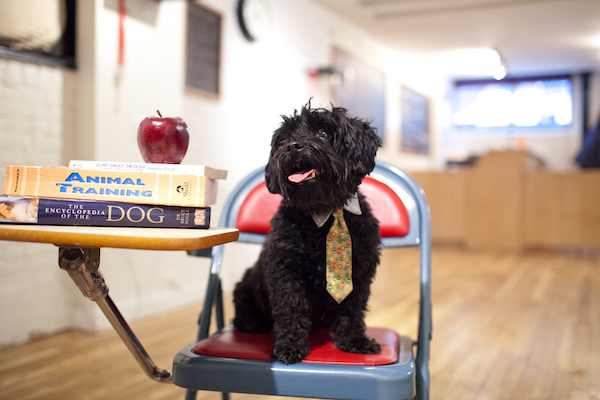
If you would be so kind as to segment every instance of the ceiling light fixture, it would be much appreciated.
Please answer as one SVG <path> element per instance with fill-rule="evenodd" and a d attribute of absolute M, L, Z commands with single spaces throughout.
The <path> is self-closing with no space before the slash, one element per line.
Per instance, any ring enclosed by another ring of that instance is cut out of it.
<path fill-rule="evenodd" d="M 449 76 L 456 78 L 470 78 L 481 77 L 481 78 L 493 76 L 497 80 L 503 79 L 507 74 L 507 67 L 505 62 L 498 51 L 492 48 L 469 48 L 440 53 L 434 60 L 439 69 L 444 72 Z"/>
<path fill-rule="evenodd" d="M 492 75 L 495 80 L 501 80 L 506 77 L 507 73 L 507 68 L 505 60 L 503 58 L 500 53 L 496 50 L 494 50 L 497 54 L 498 55 L 496 64 L 497 65 L 493 66 Z"/>

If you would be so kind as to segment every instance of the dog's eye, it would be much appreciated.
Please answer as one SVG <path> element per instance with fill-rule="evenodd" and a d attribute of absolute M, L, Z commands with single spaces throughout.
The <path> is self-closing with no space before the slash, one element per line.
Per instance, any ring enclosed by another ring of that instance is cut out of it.
<path fill-rule="evenodd" d="M 322 130 L 320 130 L 318 134 L 320 138 L 327 139 L 329 135 L 328 134 L 326 131 Z"/>

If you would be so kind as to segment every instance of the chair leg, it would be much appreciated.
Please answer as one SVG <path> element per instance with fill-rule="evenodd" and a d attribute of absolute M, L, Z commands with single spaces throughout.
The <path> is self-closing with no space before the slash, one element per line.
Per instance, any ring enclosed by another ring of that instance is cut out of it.
<path fill-rule="evenodd" d="M 217 325 L 217 329 L 219 330 L 223 329 L 224 325 L 224 320 L 223 297 L 221 280 L 218 279 L 214 296 L 215 314 Z M 204 339 L 203 335 L 202 320 L 202 316 L 203 312 L 207 312 L 205 307 L 200 313 L 198 320 L 198 326 L 199 328 L 197 336 L 197 341 Z M 196 400 L 196 395 L 197 391 L 188 389 L 186 392 L 185 400 Z M 230 400 L 230 394 L 226 392 L 223 392 L 222 395 L 223 400 Z"/>
<path fill-rule="evenodd" d="M 223 296 L 221 280 L 219 278 L 218 282 L 215 297 L 215 315 L 217 324 L 217 328 L 220 332 L 224 327 L 224 315 L 223 300 Z"/>
<path fill-rule="evenodd" d="M 198 341 L 202 339 L 201 336 L 201 328 L 200 330 L 202 315 L 202 309 L 199 314 L 197 322 L 198 328 L 197 334 L 196 337 L 196 341 Z"/>
<path fill-rule="evenodd" d="M 206 338 L 209 336 L 209 332 L 212 310 L 218 289 L 219 285 L 219 279 L 218 275 L 211 272 L 209 278 L 206 294 L 199 321 L 199 329 L 198 336 L 197 340 L 201 340 Z"/>

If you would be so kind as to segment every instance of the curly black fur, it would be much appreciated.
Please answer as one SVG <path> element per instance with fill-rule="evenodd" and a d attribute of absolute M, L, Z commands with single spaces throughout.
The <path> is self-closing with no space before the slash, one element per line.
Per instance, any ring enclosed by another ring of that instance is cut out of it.
<path fill-rule="evenodd" d="M 338 304 L 325 289 L 325 240 L 332 222 L 331 217 L 320 229 L 313 220 L 311 214 L 329 212 L 335 208 L 341 208 L 356 191 L 362 180 L 375 166 L 375 155 L 381 142 L 374 129 L 364 120 L 348 117 L 345 108 L 312 109 L 309 104 L 289 117 L 284 116 L 282 125 L 274 132 L 270 159 L 265 171 L 268 190 L 283 195 L 283 202 L 270 224 L 274 227 L 265 240 L 259 259 L 236 286 L 234 293 L 236 315 L 233 322 L 237 329 L 247 332 L 274 332 L 273 358 L 287 364 L 298 362 L 311 352 L 308 337 L 309 331 L 315 327 L 324 327 L 332 330 L 337 347 L 343 351 L 357 353 L 380 353 L 380 347 L 375 341 L 366 337 L 364 319 L 372 281 L 379 261 L 380 236 L 378 224 L 363 196 L 359 194 L 362 216 L 343 211 L 352 238 L 353 290 L 343 302 Z M 298 183 L 291 182 L 288 178 L 293 173 L 307 171 L 316 169 L 316 178 Z"/>

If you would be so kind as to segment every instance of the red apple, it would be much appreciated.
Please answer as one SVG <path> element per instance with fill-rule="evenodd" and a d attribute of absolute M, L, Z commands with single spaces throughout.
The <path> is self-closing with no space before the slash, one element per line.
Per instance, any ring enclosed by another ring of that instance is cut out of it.
<path fill-rule="evenodd" d="M 180 164 L 187 151 L 189 143 L 189 135 L 188 128 L 185 122 L 179 117 L 167 118 L 163 118 L 159 111 L 157 111 L 159 117 L 148 117 L 143 120 L 139 126 L 137 135 L 138 143 L 144 161 L 148 163 L 159 163 Z"/>

